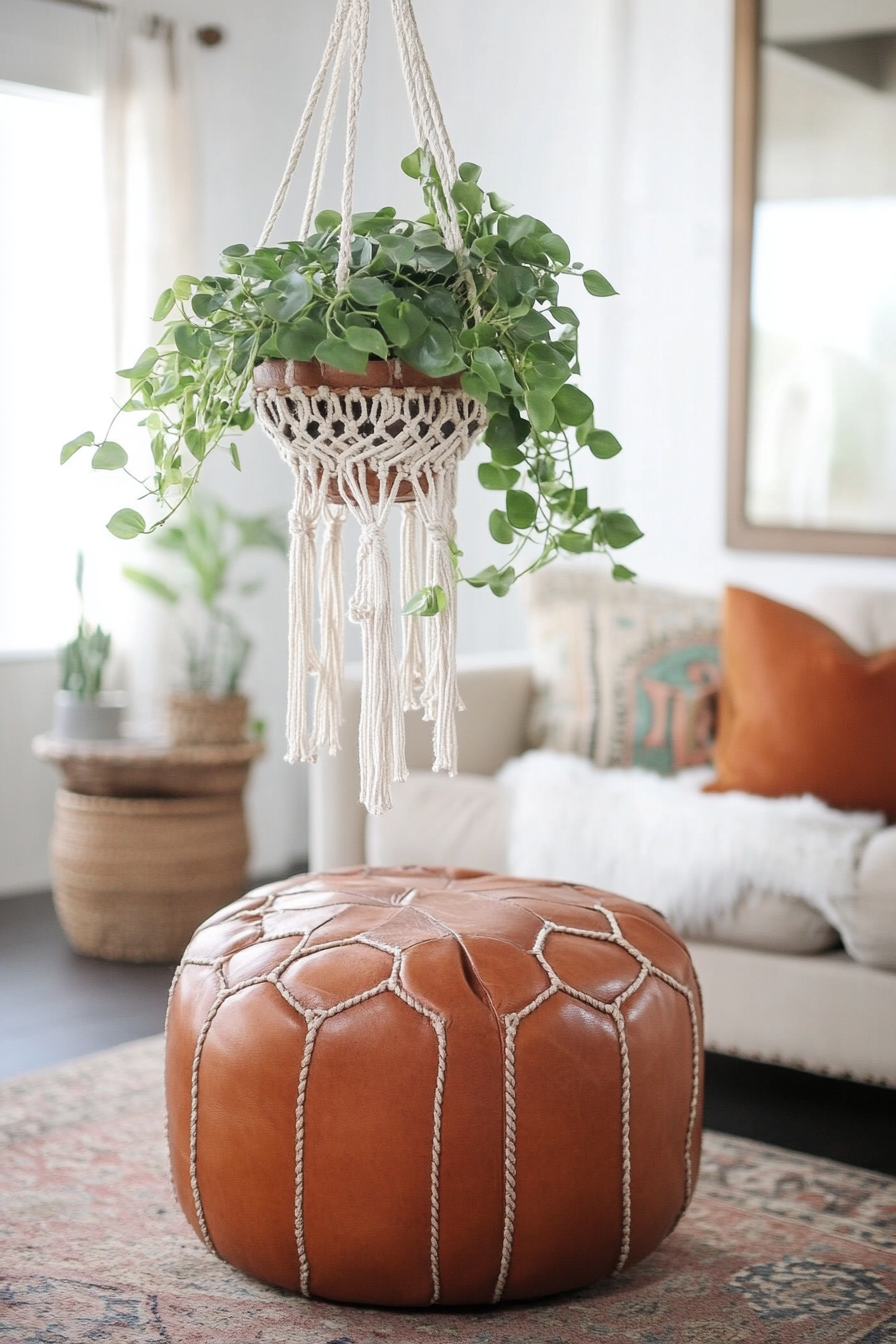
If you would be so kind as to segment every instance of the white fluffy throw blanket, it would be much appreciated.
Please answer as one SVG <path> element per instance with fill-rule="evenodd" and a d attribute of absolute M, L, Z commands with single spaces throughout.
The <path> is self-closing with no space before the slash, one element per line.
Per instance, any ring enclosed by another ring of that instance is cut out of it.
<path fill-rule="evenodd" d="M 769 799 L 739 793 L 703 794 L 699 788 L 713 773 L 697 770 L 670 780 L 640 769 L 598 769 L 582 758 L 546 751 L 534 751 L 508 763 L 498 777 L 510 793 L 508 828 L 509 873 L 580 882 L 621 893 L 656 907 L 675 925 L 692 924 L 733 909 L 741 897 L 752 890 L 803 898 L 834 923 L 833 901 L 854 895 L 858 862 L 869 837 L 886 823 L 882 814 L 837 812 L 813 797 Z"/>

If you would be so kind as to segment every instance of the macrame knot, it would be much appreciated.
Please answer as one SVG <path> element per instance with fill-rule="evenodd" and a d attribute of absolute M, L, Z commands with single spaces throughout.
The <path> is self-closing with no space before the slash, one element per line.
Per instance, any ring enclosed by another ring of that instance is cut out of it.
<path fill-rule="evenodd" d="M 293 508 L 289 511 L 288 518 L 289 530 L 292 536 L 314 542 L 316 538 L 317 522 L 316 517 L 312 516 L 302 509 Z"/>

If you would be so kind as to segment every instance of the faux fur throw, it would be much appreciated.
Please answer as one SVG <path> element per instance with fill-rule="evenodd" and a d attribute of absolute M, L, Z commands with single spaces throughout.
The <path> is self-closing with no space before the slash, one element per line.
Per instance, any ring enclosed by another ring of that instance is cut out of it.
<path fill-rule="evenodd" d="M 739 793 L 703 794 L 699 787 L 713 772 L 693 771 L 671 779 L 638 769 L 598 769 L 581 757 L 535 750 L 507 764 L 497 776 L 510 792 L 508 847 L 509 872 L 585 883 L 623 894 L 652 905 L 677 925 L 696 923 L 731 909 L 752 889 L 804 899 L 834 923 L 833 901 L 854 895 L 859 858 L 870 836 L 886 823 L 882 814 L 835 811 L 813 797 L 769 799 Z"/>

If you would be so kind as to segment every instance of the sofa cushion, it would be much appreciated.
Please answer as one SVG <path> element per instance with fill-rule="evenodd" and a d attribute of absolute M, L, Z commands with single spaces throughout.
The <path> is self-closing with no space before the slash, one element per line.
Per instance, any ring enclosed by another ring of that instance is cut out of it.
<path fill-rule="evenodd" d="M 896 827 L 888 827 L 872 836 L 866 846 L 859 866 L 857 890 L 853 899 L 832 902 L 831 914 L 847 950 L 854 959 L 873 967 L 896 970 Z"/>
<path fill-rule="evenodd" d="M 395 787 L 392 811 L 367 818 L 367 862 L 375 866 L 415 864 L 504 871 L 508 862 L 508 793 L 495 779 L 462 774 L 453 778 L 414 770 L 404 783 Z M 805 901 L 795 896 L 779 895 L 754 889 L 749 889 L 733 909 L 677 926 L 683 936 L 784 953 L 816 953 L 836 945 L 839 939 L 831 925 Z"/>
<path fill-rule="evenodd" d="M 717 599 L 686 594 L 644 584 L 617 583 L 594 568 L 559 563 L 536 573 L 524 586 L 537 692 L 532 724 L 532 744 L 586 756 L 602 767 L 637 765 L 664 774 L 709 761 L 719 678 L 719 604 Z"/>
<path fill-rule="evenodd" d="M 838 809 L 883 811 L 892 819 L 896 812 L 896 648 L 868 657 L 857 651 L 828 626 L 804 612 L 743 589 L 729 588 L 725 595 L 723 629 L 724 681 L 720 698 L 719 734 L 715 752 L 718 791 L 737 790 L 773 797 L 812 794 Z"/>

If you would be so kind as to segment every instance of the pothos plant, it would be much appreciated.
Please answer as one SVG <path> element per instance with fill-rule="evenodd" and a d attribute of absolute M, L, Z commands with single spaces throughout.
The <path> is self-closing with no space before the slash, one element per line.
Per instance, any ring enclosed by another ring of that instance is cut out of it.
<path fill-rule="evenodd" d="M 614 457 L 622 447 L 611 432 L 595 427 L 592 400 L 571 380 L 578 375 L 578 316 L 560 300 L 560 277 L 578 278 L 589 295 L 603 298 L 617 293 L 603 274 L 572 261 L 565 239 L 530 214 L 513 215 L 511 203 L 479 187 L 480 167 L 464 162 L 451 189 L 464 245 L 460 258 L 447 247 L 437 219 L 445 213 L 444 187 L 428 157 L 418 149 L 402 161 L 403 172 L 420 181 L 427 211 L 419 220 L 400 219 L 392 207 L 353 216 L 350 278 L 342 289 L 336 283 L 340 215 L 328 209 L 319 214 L 309 238 L 252 250 L 240 243 L 223 250 L 220 275 L 181 276 L 160 296 L 153 319 L 166 323 L 159 344 L 144 351 L 133 367 L 121 371 L 131 390 L 103 438 L 87 431 L 64 446 L 61 461 L 90 446 L 95 470 L 122 470 L 132 477 L 156 513 L 150 520 L 135 508 L 121 508 L 108 523 L 109 530 L 122 540 L 158 530 L 189 497 L 212 450 L 225 446 L 238 470 L 241 461 L 233 435 L 252 425 L 252 368 L 263 359 L 316 360 L 360 376 L 371 359 L 397 359 L 436 379 L 460 373 L 463 390 L 486 404 L 490 418 L 483 437 L 491 458 L 478 466 L 479 483 L 498 497 L 488 523 L 493 541 L 509 549 L 503 562 L 463 575 L 455 549 L 458 579 L 504 596 L 520 574 L 545 565 L 560 552 L 610 554 L 643 535 L 628 513 L 591 504 L 587 488 L 576 484 L 573 458 L 583 448 L 601 460 Z M 149 433 L 153 468 L 145 476 L 131 469 L 126 449 L 110 436 L 119 413 L 136 412 Z M 432 615 L 444 605 L 444 594 L 426 588 L 405 609 Z M 619 580 L 633 577 L 632 571 L 614 559 L 612 573 Z"/>

